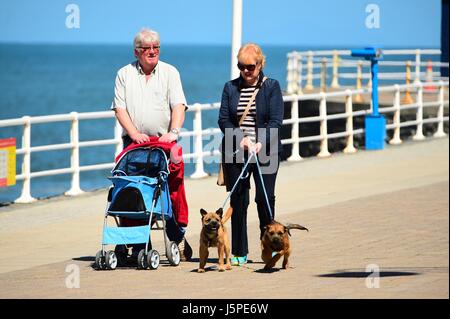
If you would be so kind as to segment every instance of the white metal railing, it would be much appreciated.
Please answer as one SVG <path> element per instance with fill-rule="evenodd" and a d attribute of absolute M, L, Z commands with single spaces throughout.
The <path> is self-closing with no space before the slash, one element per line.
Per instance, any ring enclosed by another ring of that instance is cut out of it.
<path fill-rule="evenodd" d="M 344 153 L 356 152 L 353 140 L 355 135 L 364 133 L 364 129 L 353 129 L 353 117 L 367 115 L 371 110 L 353 111 L 353 98 L 357 99 L 362 94 L 371 92 L 370 78 L 365 88 L 362 87 L 362 80 L 370 77 L 369 73 L 363 73 L 363 68 L 370 64 L 366 61 L 341 58 L 351 54 L 350 50 L 292 52 L 288 54 L 287 69 L 287 93 L 283 101 L 291 103 L 291 118 L 283 121 L 284 126 L 292 124 L 291 138 L 282 140 L 282 144 L 292 144 L 292 152 L 289 161 L 298 161 L 302 159 L 300 155 L 300 142 L 320 141 L 320 151 L 317 156 L 322 157 L 329 156 L 328 141 L 334 138 L 347 138 Z M 80 186 L 80 172 L 87 171 L 109 169 L 113 167 L 115 163 L 101 163 L 93 165 L 79 165 L 80 148 L 114 144 L 116 156 L 122 149 L 121 128 L 116 120 L 114 128 L 114 138 L 89 141 L 79 141 L 79 122 L 85 120 L 114 118 L 114 111 L 78 113 L 31 117 L 27 116 L 16 119 L 0 120 L 0 127 L 23 126 L 22 142 L 16 153 L 23 156 L 21 173 L 16 176 L 16 180 L 23 181 L 21 196 L 14 202 L 27 203 L 35 200 L 31 195 L 30 188 L 31 178 L 63 174 L 71 174 L 71 186 L 66 195 L 76 195 L 82 193 Z M 448 78 L 441 80 L 440 72 L 432 71 L 433 67 L 448 67 L 449 63 L 422 61 L 424 55 L 438 55 L 442 51 L 417 49 L 415 50 L 384 50 L 380 66 L 391 67 L 405 67 L 407 72 L 383 72 L 379 74 L 381 80 L 385 79 L 405 81 L 407 83 L 379 87 L 379 92 L 394 92 L 393 106 L 380 108 L 380 113 L 392 113 L 392 124 L 387 125 L 387 130 L 393 130 L 393 137 L 388 143 L 393 144 L 401 144 L 400 129 L 409 126 L 417 126 L 413 140 L 424 139 L 423 124 L 437 123 L 437 128 L 434 137 L 441 137 L 446 135 L 444 131 L 444 122 L 448 120 L 448 116 L 444 116 L 444 108 L 449 106 L 444 94 L 445 89 L 448 96 Z M 221 103 L 195 104 L 189 106 L 188 112 L 194 112 L 192 131 L 182 131 L 179 137 L 193 137 L 193 152 L 186 152 L 183 156 L 185 160 L 190 159 L 195 160 L 195 170 L 191 178 L 201 178 L 208 175 L 204 169 L 205 158 L 221 155 L 217 149 L 209 151 L 204 149 L 203 138 L 222 134 L 219 128 L 204 128 L 202 121 L 203 111 L 217 110 Z M 50 145 L 31 146 L 31 126 L 34 124 L 60 122 L 61 121 L 71 121 L 70 142 Z M 50 151 L 71 149 L 71 167 L 31 172 L 31 153 Z M 299 101 L 319 100 L 319 116 L 299 117 L 298 111 Z M 345 113 L 327 115 L 327 99 L 345 97 Z M 320 122 L 320 134 L 315 136 L 299 137 L 299 125 L 313 122 Z M 328 122 L 336 119 L 346 119 L 346 128 L 344 132 L 328 133 Z M 410 94 L 411 89 L 416 91 L 416 101 L 401 105 L 400 97 L 401 91 Z M 400 112 L 416 108 L 416 120 L 401 122 Z M 437 107 L 437 113 L 435 117 L 423 119 L 423 109 L 428 107 Z M 413 55 L 415 61 L 392 61 L 387 58 L 396 55 Z M 423 92 L 437 92 L 437 100 L 433 102 L 423 102 Z M 314 88 L 313 80 L 321 78 L 322 93 L 306 93 Z M 326 93 L 328 68 L 332 68 L 332 77 L 330 86 L 339 91 Z M 343 87 L 339 83 L 339 79 L 356 79 L 356 88 L 352 86 Z M 356 67 L 356 73 L 338 73 L 340 68 Z M 415 78 L 411 85 L 411 67 L 415 67 Z M 332 57 L 332 64 L 327 64 L 326 57 Z M 321 73 L 313 73 L 316 68 L 320 68 Z M 422 71 L 421 67 L 427 67 L 426 73 Z M 303 77 L 307 79 L 303 87 Z"/>
<path fill-rule="evenodd" d="M 292 129 L 291 138 L 282 141 L 282 144 L 288 144 L 304 142 L 317 141 L 321 142 L 319 157 L 329 156 L 328 144 L 328 140 L 334 138 L 347 137 L 346 146 L 343 153 L 354 153 L 356 149 L 353 144 L 353 139 L 354 135 L 364 133 L 364 129 L 353 130 L 353 117 L 369 114 L 370 110 L 353 111 L 352 97 L 357 94 L 367 93 L 371 93 L 370 89 L 353 90 L 347 89 L 345 91 L 325 93 L 296 95 L 291 95 L 285 99 L 292 102 L 292 118 L 283 122 L 283 124 L 293 124 Z M 389 143 L 394 145 L 402 142 L 400 138 L 400 128 L 408 126 L 416 126 L 416 133 L 413 138 L 415 140 L 421 140 L 425 138 L 423 131 L 423 124 L 427 123 L 437 123 L 437 129 L 433 136 L 436 138 L 446 136 L 444 129 L 444 122 L 449 120 L 449 116 L 444 116 L 444 107 L 448 107 L 449 101 L 444 99 L 444 91 L 446 88 L 448 94 L 448 82 L 441 81 L 437 83 L 423 83 L 404 85 L 396 85 L 379 88 L 379 92 L 394 92 L 393 106 L 380 108 L 380 114 L 393 113 L 393 123 L 386 126 L 386 130 L 394 130 L 393 136 Z M 298 118 L 298 101 L 303 100 L 320 100 L 319 116 L 314 117 Z M 327 99 L 332 97 L 345 97 L 345 112 L 340 114 L 327 115 L 326 110 L 326 103 Z M 312 121 L 320 121 L 320 135 L 304 137 L 299 136 L 298 124 Z M 346 130 L 342 132 L 330 134 L 327 133 L 327 121 L 337 119 L 342 119 L 346 119 Z M 424 85 L 434 85 L 438 86 L 438 97 L 437 101 L 424 103 L 423 98 Z M 412 89 L 417 89 L 416 103 L 401 106 L 400 93 Z M 400 122 L 400 113 L 409 109 L 416 109 L 416 121 Z M 436 117 L 423 119 L 423 109 L 427 107 L 438 107 Z M 291 157 L 287 161 L 296 161 L 301 160 L 298 145 L 294 144 Z"/>
<path fill-rule="evenodd" d="M 63 174 L 72 174 L 71 188 L 65 193 L 68 195 L 76 195 L 81 194 L 79 172 L 85 171 L 105 169 L 113 167 L 114 163 L 105 163 L 93 165 L 79 166 L 79 151 L 80 147 L 88 147 L 106 145 L 116 145 L 116 154 L 120 152 L 122 143 L 120 136 L 121 132 L 121 128 L 117 121 L 114 129 L 115 135 L 114 139 L 88 141 L 79 142 L 79 120 L 114 118 L 114 112 L 110 111 L 108 112 L 96 112 L 82 113 L 72 112 L 69 114 L 63 114 L 33 117 L 25 116 L 21 118 L 9 120 L 0 120 L 0 127 L 23 126 L 22 143 L 20 148 L 16 150 L 16 155 L 23 155 L 22 166 L 22 170 L 20 174 L 16 176 L 16 180 L 23 181 L 21 196 L 14 201 L 18 203 L 28 203 L 36 200 L 31 196 L 30 187 L 31 179 L 36 177 L 49 176 Z M 37 124 L 58 122 L 71 121 L 70 138 L 70 143 L 37 146 L 31 147 L 31 124 Z M 31 153 L 59 150 L 71 149 L 71 166 L 67 168 L 47 170 L 35 172 L 31 172 Z"/>
<path fill-rule="evenodd" d="M 76 195 L 82 193 L 80 186 L 80 172 L 84 171 L 108 169 L 113 167 L 115 163 L 103 163 L 92 165 L 80 166 L 79 159 L 79 148 L 103 145 L 116 145 L 116 155 L 122 150 L 121 128 L 117 121 L 114 128 L 114 138 L 80 142 L 78 129 L 80 120 L 114 118 L 114 111 L 73 113 L 68 114 L 32 117 L 26 116 L 18 119 L 0 120 L 0 127 L 23 126 L 22 143 L 16 154 L 23 154 L 22 171 L 15 179 L 23 181 L 21 196 L 14 202 L 21 203 L 28 203 L 35 200 L 31 195 L 30 188 L 31 178 L 63 174 L 71 174 L 71 188 L 65 193 L 69 195 Z M 364 129 L 353 129 L 353 117 L 367 115 L 371 110 L 353 111 L 352 97 L 358 94 L 371 93 L 370 89 L 347 89 L 343 91 L 308 94 L 294 94 L 284 96 L 284 102 L 291 102 L 291 118 L 283 121 L 284 125 L 292 124 L 291 138 L 282 140 L 282 144 L 292 144 L 292 153 L 287 161 L 300 161 L 300 142 L 320 141 L 320 151 L 317 156 L 322 157 L 330 156 L 328 141 L 334 138 L 346 137 L 346 146 L 343 153 L 353 153 L 357 151 L 353 143 L 353 137 L 358 134 L 364 134 Z M 434 137 L 446 136 L 444 129 L 444 122 L 449 120 L 448 116 L 444 116 L 444 109 L 449 103 L 444 97 L 444 90 L 448 91 L 449 82 L 440 81 L 431 83 L 415 83 L 407 85 L 395 85 L 378 88 L 380 92 L 394 92 L 393 106 L 380 108 L 380 113 L 385 114 L 392 113 L 392 124 L 388 124 L 386 128 L 394 131 L 390 144 L 401 144 L 400 129 L 409 126 L 416 126 L 416 132 L 413 139 L 418 140 L 424 139 L 423 124 L 430 123 L 436 123 L 437 127 Z M 188 111 L 194 112 L 193 131 L 182 131 L 180 137 L 194 136 L 194 152 L 184 154 L 185 159 L 195 159 L 195 171 L 190 177 L 199 178 L 209 175 L 204 171 L 204 158 L 220 155 L 219 150 L 205 151 L 203 145 L 203 137 L 221 134 L 220 128 L 203 128 L 202 121 L 202 111 L 218 110 L 220 103 L 202 104 L 197 103 L 191 106 Z M 71 121 L 70 143 L 37 146 L 31 147 L 31 128 L 32 124 L 57 122 Z M 30 153 L 64 149 L 71 149 L 71 165 L 67 168 L 31 172 Z M 319 116 L 304 117 L 300 118 L 298 112 L 299 101 L 316 100 L 320 101 Z M 327 98 L 345 97 L 345 112 L 331 115 L 327 114 Z M 320 134 L 315 136 L 299 137 L 299 125 L 312 122 L 320 122 Z M 336 119 L 346 119 L 346 128 L 344 132 L 328 133 L 328 122 Z M 437 100 L 432 102 L 423 102 L 423 88 L 429 85 L 438 87 Z M 409 90 L 416 90 L 416 103 L 401 105 L 400 93 Z M 416 109 L 416 117 L 414 121 L 400 122 L 400 112 L 409 109 Z M 437 107 L 438 111 L 435 117 L 423 119 L 423 109 L 428 107 Z"/>
<path fill-rule="evenodd" d="M 292 94 L 301 94 L 314 89 L 314 80 L 321 79 L 320 87 L 326 87 L 328 83 L 321 83 L 328 78 L 331 78 L 329 86 L 334 89 L 342 87 L 338 80 L 343 79 L 356 79 L 356 84 L 363 79 L 368 79 L 367 87 L 371 87 L 370 78 L 370 62 L 368 61 L 351 58 L 351 50 L 326 50 L 322 51 L 296 51 L 290 52 L 287 56 L 288 60 L 287 67 L 287 93 Z M 423 81 L 430 82 L 440 80 L 448 80 L 448 78 L 441 78 L 440 67 L 449 68 L 449 62 L 431 61 L 430 57 L 440 55 L 442 50 L 434 49 L 414 49 L 412 50 L 383 50 L 383 58 L 379 63 L 380 68 L 383 67 L 379 74 L 380 85 L 383 85 L 383 80 L 395 80 L 398 82 L 408 83 L 411 79 L 411 68 L 414 68 L 414 84 Z M 405 61 L 389 60 L 391 57 L 402 55 L 407 57 Z M 349 68 L 353 68 L 356 72 L 348 72 Z M 400 72 L 398 68 L 404 68 L 405 72 Z M 339 70 L 345 68 L 347 72 L 340 72 Z M 425 55 L 428 61 L 423 61 Z"/>

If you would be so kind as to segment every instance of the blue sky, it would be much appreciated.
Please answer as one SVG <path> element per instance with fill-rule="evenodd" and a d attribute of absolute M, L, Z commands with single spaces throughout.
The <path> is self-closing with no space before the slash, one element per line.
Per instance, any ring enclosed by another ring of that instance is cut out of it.
<path fill-rule="evenodd" d="M 231 44 L 232 0 L 67 0 L 0 0 L 0 42 L 81 43 L 130 43 L 135 34 L 141 27 L 146 26 L 159 31 L 165 44 Z M 243 42 L 253 41 L 262 44 L 337 47 L 376 45 L 387 47 L 440 47 L 440 32 L 441 0 L 269 0 L 243 0 Z M 80 10 L 80 28 L 66 28 L 66 6 L 71 3 L 76 4 Z M 379 28 L 367 28 L 366 21 L 370 13 L 365 12 L 368 4 L 375 4 L 379 9 Z"/>

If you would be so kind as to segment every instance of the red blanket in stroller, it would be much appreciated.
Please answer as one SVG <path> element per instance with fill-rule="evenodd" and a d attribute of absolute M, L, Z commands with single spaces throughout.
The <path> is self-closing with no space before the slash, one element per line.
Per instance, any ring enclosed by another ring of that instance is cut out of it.
<path fill-rule="evenodd" d="M 175 142 L 167 143 L 169 142 L 159 142 L 157 136 L 151 136 L 149 142 L 138 144 L 132 143 L 119 154 L 115 159 L 116 163 L 126 151 L 139 147 L 145 147 L 160 148 L 164 150 L 168 158 L 170 158 L 169 167 L 170 173 L 168 179 L 169 192 L 172 205 L 172 210 L 179 226 L 184 227 L 188 226 L 188 208 L 184 185 L 184 163 L 182 159 L 182 148 Z"/>

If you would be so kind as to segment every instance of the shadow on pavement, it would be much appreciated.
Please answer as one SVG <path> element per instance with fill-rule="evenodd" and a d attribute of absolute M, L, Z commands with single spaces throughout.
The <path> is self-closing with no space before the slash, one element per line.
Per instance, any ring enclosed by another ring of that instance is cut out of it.
<path fill-rule="evenodd" d="M 268 270 L 264 270 L 264 268 L 260 269 L 254 270 L 255 273 L 272 274 L 271 273 L 277 272 L 281 270 L 281 268 L 272 268 Z"/>
<path fill-rule="evenodd" d="M 360 271 L 339 271 L 341 272 L 336 272 L 334 273 L 317 275 L 317 277 L 328 278 L 366 278 L 370 275 L 374 275 L 376 274 L 372 272 Z M 416 272 L 396 271 L 380 271 L 378 275 L 380 277 L 390 277 L 411 276 L 419 275 L 421 274 Z"/>
<path fill-rule="evenodd" d="M 95 256 L 84 256 L 80 257 L 72 258 L 72 260 L 77 261 L 89 261 L 94 262 L 95 260 Z"/>

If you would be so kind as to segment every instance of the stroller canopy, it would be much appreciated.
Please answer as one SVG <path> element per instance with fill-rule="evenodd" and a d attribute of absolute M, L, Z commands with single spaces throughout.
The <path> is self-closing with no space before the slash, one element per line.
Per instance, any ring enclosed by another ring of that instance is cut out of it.
<path fill-rule="evenodd" d="M 112 171 L 113 176 L 123 175 L 128 176 L 137 176 L 158 177 L 160 173 L 169 174 L 169 163 L 165 153 L 161 148 L 142 147 L 131 150 L 122 155 L 118 162 Z"/>

